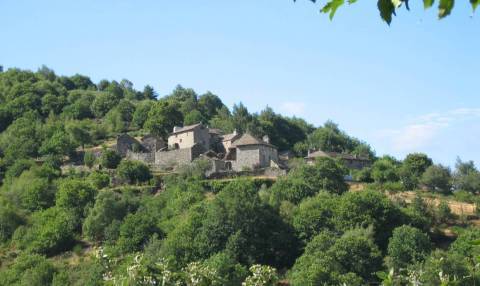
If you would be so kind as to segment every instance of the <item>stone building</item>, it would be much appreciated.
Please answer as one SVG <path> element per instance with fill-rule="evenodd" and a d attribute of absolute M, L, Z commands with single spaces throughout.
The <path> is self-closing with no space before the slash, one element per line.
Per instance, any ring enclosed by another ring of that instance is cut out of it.
<path fill-rule="evenodd" d="M 231 164 L 231 169 L 235 171 L 241 171 L 245 169 L 257 169 L 270 167 L 277 164 L 278 158 L 277 148 L 270 143 L 267 137 L 262 140 L 255 137 L 250 134 L 246 133 L 236 140 L 234 140 L 227 153 L 225 160 Z"/>
<path fill-rule="evenodd" d="M 319 150 L 314 152 L 309 151 L 308 156 L 305 158 L 308 164 L 313 164 L 317 158 L 323 157 L 327 157 L 336 159 L 340 159 L 345 165 L 347 168 L 354 169 L 362 169 L 371 165 L 371 160 L 368 158 L 350 154 L 331 152 L 327 152 Z"/>
<path fill-rule="evenodd" d="M 191 148 L 197 144 L 203 146 L 206 151 L 210 149 L 210 136 L 208 128 L 201 123 L 197 124 L 188 126 L 180 127 L 174 127 L 173 131 L 168 138 L 168 144 L 169 148 L 174 149 L 182 149 Z"/>
<path fill-rule="evenodd" d="M 272 167 L 279 168 L 279 161 L 276 147 L 270 144 L 268 137 L 264 137 L 263 140 L 257 138 L 248 133 L 241 135 L 235 132 L 223 136 L 221 130 L 209 129 L 200 123 L 198 124 L 182 127 L 175 127 L 168 139 L 168 146 L 161 138 L 151 135 L 144 136 L 140 141 L 126 134 L 119 136 L 117 142 L 117 152 L 123 156 L 131 160 L 139 160 L 157 169 L 173 169 L 177 166 L 191 162 L 200 157 L 205 158 L 211 161 L 213 166 L 211 172 L 216 173 L 234 171 L 241 171 L 247 169 L 251 170 Z"/>

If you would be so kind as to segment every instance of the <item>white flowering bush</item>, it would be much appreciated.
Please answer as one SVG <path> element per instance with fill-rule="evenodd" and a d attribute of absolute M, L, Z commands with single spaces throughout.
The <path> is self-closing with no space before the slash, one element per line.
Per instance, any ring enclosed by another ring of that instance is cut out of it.
<path fill-rule="evenodd" d="M 278 281 L 278 275 L 276 269 L 272 267 L 263 265 L 252 265 L 249 270 L 252 274 L 248 277 L 246 279 L 242 284 L 242 286 L 272 286 L 277 285 Z"/>

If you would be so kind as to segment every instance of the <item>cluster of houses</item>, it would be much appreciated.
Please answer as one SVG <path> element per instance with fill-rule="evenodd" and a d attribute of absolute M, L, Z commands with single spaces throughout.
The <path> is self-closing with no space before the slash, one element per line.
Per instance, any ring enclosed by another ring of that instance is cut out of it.
<path fill-rule="evenodd" d="M 152 135 L 147 135 L 138 139 L 126 134 L 120 135 L 117 140 L 116 149 L 121 156 L 131 160 L 138 160 L 150 165 L 153 169 L 166 170 L 173 169 L 177 166 L 190 163 L 198 158 L 203 158 L 211 162 L 210 174 L 226 172 L 238 172 L 247 170 L 268 169 L 285 170 L 283 156 L 279 156 L 277 147 L 271 144 L 267 135 L 260 139 L 248 133 L 240 134 L 235 131 L 230 134 L 224 134 L 221 130 L 209 128 L 201 123 L 182 127 L 174 127 L 166 143 L 162 138 Z M 306 158 L 306 162 L 312 162 L 319 157 L 330 157 L 342 159 L 349 168 L 360 169 L 370 164 L 370 160 L 350 155 L 317 151 L 310 152 Z"/>

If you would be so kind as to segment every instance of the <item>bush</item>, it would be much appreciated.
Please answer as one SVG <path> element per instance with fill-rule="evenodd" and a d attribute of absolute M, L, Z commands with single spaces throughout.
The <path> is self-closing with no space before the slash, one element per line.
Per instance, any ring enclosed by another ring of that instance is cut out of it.
<path fill-rule="evenodd" d="M 121 157 L 114 150 L 108 149 L 104 149 L 100 158 L 100 162 L 101 166 L 110 169 L 116 169 L 121 160 Z"/>
<path fill-rule="evenodd" d="M 431 245 L 429 237 L 424 233 L 418 229 L 413 227 L 404 225 L 395 229 L 392 236 L 389 241 L 388 248 L 388 265 L 396 270 L 403 269 L 411 263 L 422 262 L 429 253 L 431 249 Z"/>
<path fill-rule="evenodd" d="M 84 153 L 84 159 L 83 157 L 84 163 L 87 167 L 92 168 L 96 161 L 96 158 L 93 152 L 90 152 L 88 151 Z"/>
<path fill-rule="evenodd" d="M 19 248 L 41 254 L 50 255 L 54 255 L 71 247 L 74 239 L 74 234 L 77 224 L 75 216 L 70 212 L 54 207 L 40 212 L 36 212 L 32 218 L 32 224 L 29 228 L 22 226 L 17 229 L 13 236 L 13 241 Z"/>
<path fill-rule="evenodd" d="M 0 205 L 0 244 L 9 240 L 14 232 L 20 225 L 24 224 L 24 219 L 15 211 L 13 209 L 6 206 Z"/>
<path fill-rule="evenodd" d="M 277 207 L 284 199 L 296 204 L 308 197 L 312 197 L 322 190 L 337 194 L 341 194 L 347 191 L 348 187 L 344 180 L 345 170 L 337 161 L 329 158 L 318 158 L 314 166 L 303 164 L 294 169 L 286 177 L 282 177 L 271 187 L 271 203 Z"/>
<path fill-rule="evenodd" d="M 428 167 L 421 177 L 420 182 L 424 185 L 431 191 L 447 194 L 451 193 L 451 173 L 449 169 L 441 165 L 433 165 Z"/>
<path fill-rule="evenodd" d="M 88 179 L 93 187 L 97 190 L 99 190 L 109 186 L 110 182 L 110 176 L 108 173 L 100 171 L 93 171 L 88 177 Z"/>
<path fill-rule="evenodd" d="M 126 180 L 129 184 L 136 183 L 141 183 L 146 182 L 152 178 L 152 176 L 149 167 L 139 161 L 122 161 L 117 168 L 117 174 L 121 179 Z"/>
<path fill-rule="evenodd" d="M 20 255 L 10 267 L 0 273 L 0 280 L 2 285 L 26 285 L 35 286 L 50 285 L 54 276 L 55 270 L 51 263 L 48 262 L 45 257 L 35 254 L 28 253 Z"/>
<path fill-rule="evenodd" d="M 436 215 L 436 220 L 440 223 L 446 223 L 453 218 L 453 214 L 452 213 L 448 202 L 444 200 L 442 200 L 438 206 L 437 208 Z"/>
<path fill-rule="evenodd" d="M 347 232 L 339 238 L 332 233 L 328 232 L 323 232 L 314 237 L 312 241 L 308 243 L 302 256 L 297 259 L 294 266 L 288 274 L 289 280 L 292 286 L 313 285 L 341 285 L 349 283 L 345 285 L 369 285 L 374 279 L 373 274 L 380 269 L 382 264 L 381 253 L 373 241 L 371 230 L 359 229 L 355 229 Z"/>

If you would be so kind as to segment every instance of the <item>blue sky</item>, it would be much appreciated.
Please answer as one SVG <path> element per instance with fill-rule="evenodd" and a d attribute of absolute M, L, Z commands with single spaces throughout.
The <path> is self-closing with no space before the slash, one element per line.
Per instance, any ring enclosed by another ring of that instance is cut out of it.
<path fill-rule="evenodd" d="M 400 11 L 390 27 L 381 22 L 374 1 L 363 0 L 340 9 L 333 21 L 319 13 L 320 5 L 315 5 L 306 0 L 255 0 L 230 1 L 210 0 L 157 1 L 149 0 L 105 0 L 63 1 L 3 0 L 0 4 L 1 22 L 0 29 L 0 64 L 7 68 L 16 67 L 35 70 L 44 64 L 61 74 L 71 75 L 77 73 L 89 75 L 95 81 L 102 79 L 130 79 L 138 90 L 151 83 L 160 94 L 167 94 L 178 84 L 194 88 L 199 94 L 209 90 L 218 94 L 228 106 L 241 101 L 252 111 L 258 111 L 268 105 L 283 114 L 302 117 L 318 126 L 330 118 L 350 134 L 370 143 L 379 155 L 387 153 L 401 158 L 411 151 L 426 152 L 438 162 L 452 166 L 457 156 L 475 161 L 480 166 L 480 152 L 477 146 L 480 132 L 480 62 L 478 54 L 480 50 L 480 14 L 473 15 L 466 1 L 458 1 L 452 16 L 438 22 L 435 9 L 424 11 L 420 0 L 412 4 L 412 12 Z"/>

